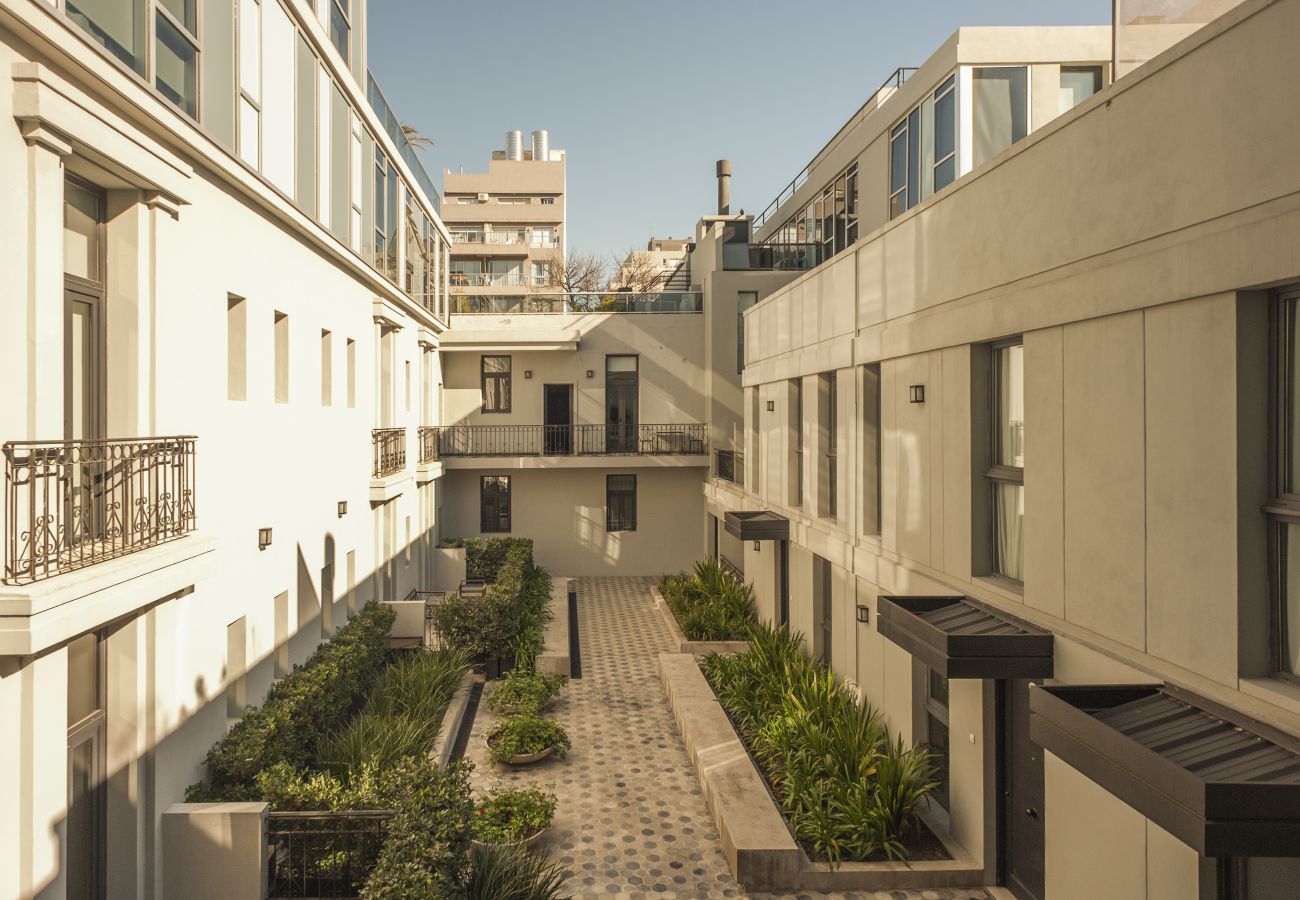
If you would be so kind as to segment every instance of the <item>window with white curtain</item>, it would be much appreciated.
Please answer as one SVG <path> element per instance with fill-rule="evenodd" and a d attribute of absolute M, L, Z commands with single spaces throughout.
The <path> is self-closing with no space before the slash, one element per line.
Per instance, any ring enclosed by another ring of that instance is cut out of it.
<path fill-rule="evenodd" d="M 1024 389 L 1023 344 L 1018 341 L 996 345 L 993 349 L 991 386 L 992 402 L 991 464 L 986 474 L 992 495 L 993 558 L 991 568 L 994 573 L 1016 581 L 1023 581 L 1024 469 Z"/>
<path fill-rule="evenodd" d="M 1028 129 L 1028 68 L 1024 66 L 1009 67 L 977 67 L 972 70 L 974 147 L 973 164 L 979 165 L 995 156 L 1026 136 Z"/>

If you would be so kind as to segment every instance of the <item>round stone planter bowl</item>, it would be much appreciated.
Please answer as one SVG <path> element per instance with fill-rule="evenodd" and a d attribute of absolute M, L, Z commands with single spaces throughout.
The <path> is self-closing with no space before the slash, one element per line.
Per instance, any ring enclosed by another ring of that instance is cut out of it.
<path fill-rule="evenodd" d="M 502 761 L 506 764 L 515 766 L 532 764 L 540 761 L 552 755 L 557 748 L 553 745 L 535 753 L 518 755 Z M 492 746 L 489 738 L 485 736 L 483 741 L 491 752 Z"/>
<path fill-rule="evenodd" d="M 484 848 L 490 846 L 515 847 L 522 847 L 528 849 L 532 849 L 538 844 L 549 829 L 549 825 L 529 836 L 515 841 L 495 842 L 482 841 L 472 837 L 471 842 L 474 848 Z"/>

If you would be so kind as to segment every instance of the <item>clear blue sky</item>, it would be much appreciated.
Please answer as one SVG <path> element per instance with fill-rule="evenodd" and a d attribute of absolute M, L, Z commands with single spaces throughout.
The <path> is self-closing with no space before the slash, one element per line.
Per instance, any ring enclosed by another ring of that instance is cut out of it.
<path fill-rule="evenodd" d="M 802 0 L 666 0 L 656 3 L 615 0 L 372 0 L 369 7 L 369 65 L 399 118 L 436 142 L 422 154 L 426 168 L 440 190 L 443 168 L 485 171 L 490 151 L 501 147 L 505 130 L 550 129 L 552 146 L 568 151 L 568 247 L 606 255 L 644 244 L 648 236 L 685 236 L 716 205 L 715 159 L 733 159 L 732 207 L 758 214 L 889 74 L 902 65 L 919 65 L 960 25 L 1109 24 L 1111 0 Z"/>

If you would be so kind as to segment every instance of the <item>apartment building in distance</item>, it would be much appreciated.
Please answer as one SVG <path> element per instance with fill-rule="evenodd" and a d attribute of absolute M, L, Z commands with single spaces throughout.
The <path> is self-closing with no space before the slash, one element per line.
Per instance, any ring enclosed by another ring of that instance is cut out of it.
<path fill-rule="evenodd" d="M 364 1 L 208 0 L 201 4 L 8 0 L 0 5 L 0 265 L 0 348 L 8 387 L 0 404 L 5 496 L 0 583 L 0 889 L 1 897 L 162 897 L 161 816 L 201 774 L 205 753 L 239 715 L 367 600 L 403 596 L 430 576 L 440 467 L 421 454 L 421 428 L 438 422 L 439 344 L 448 322 L 446 279 L 449 235 L 366 66 Z"/>
<path fill-rule="evenodd" d="M 566 185 L 566 151 L 552 148 L 548 130 L 532 131 L 530 146 L 525 148 L 522 131 L 506 132 L 504 149 L 493 151 L 485 174 L 444 171 L 444 217 L 452 233 L 450 284 L 454 295 L 483 296 L 487 288 L 495 295 L 517 297 L 555 282 L 555 265 L 565 257 Z"/>
<path fill-rule="evenodd" d="M 928 742 L 940 761 L 936 814 L 955 840 L 985 866 L 986 882 L 1024 898 L 1293 898 L 1300 875 L 1300 689 L 1295 474 L 1300 171 L 1295 158 L 1300 87 L 1283 63 L 1300 25 L 1297 0 L 1248 0 L 1239 4 L 1119 3 L 1113 46 L 1109 29 L 962 28 L 917 70 L 902 70 L 859 110 L 755 223 L 758 243 L 816 242 L 822 261 L 744 313 L 744 439 L 729 449 L 745 463 L 710 478 L 705 502 L 710 545 L 755 583 L 763 616 L 791 625 L 908 740 Z"/>

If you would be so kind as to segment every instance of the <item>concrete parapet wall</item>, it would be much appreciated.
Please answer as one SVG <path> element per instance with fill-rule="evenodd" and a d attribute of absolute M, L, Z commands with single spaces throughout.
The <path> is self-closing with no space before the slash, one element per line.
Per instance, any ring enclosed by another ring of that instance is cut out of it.
<path fill-rule="evenodd" d="M 263 900 L 267 895 L 267 817 L 269 806 L 264 802 L 231 802 L 227 803 L 176 803 L 167 809 L 162 816 L 163 897 L 192 900 Z"/>

